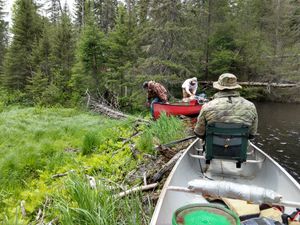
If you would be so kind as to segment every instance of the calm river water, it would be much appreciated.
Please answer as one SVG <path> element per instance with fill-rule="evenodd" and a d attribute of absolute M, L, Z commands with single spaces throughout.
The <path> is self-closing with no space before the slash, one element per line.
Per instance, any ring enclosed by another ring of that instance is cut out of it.
<path fill-rule="evenodd" d="M 265 103 L 255 103 L 258 112 L 259 122 L 258 133 L 260 134 L 255 139 L 254 143 L 272 157 L 278 162 L 300 183 L 300 105 L 298 104 Z"/>

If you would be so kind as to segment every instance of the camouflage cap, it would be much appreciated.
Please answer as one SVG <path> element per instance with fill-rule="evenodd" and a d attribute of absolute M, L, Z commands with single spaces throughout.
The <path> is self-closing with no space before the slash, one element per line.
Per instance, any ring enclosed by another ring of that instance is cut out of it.
<path fill-rule="evenodd" d="M 237 85 L 237 77 L 234 75 L 229 73 L 225 73 L 221 75 L 220 76 L 218 80 L 219 81 L 214 82 L 213 85 L 214 88 L 220 90 L 230 89 L 229 90 L 235 89 L 242 88 L 238 83 Z"/>

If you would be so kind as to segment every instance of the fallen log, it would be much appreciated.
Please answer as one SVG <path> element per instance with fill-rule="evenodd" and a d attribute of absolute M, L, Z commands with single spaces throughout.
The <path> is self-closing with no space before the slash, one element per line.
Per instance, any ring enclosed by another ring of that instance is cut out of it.
<path fill-rule="evenodd" d="M 295 87 L 300 85 L 300 84 L 294 83 L 281 83 L 269 82 L 271 83 L 267 82 L 254 82 L 248 81 L 250 82 L 238 82 L 238 84 L 246 86 L 258 86 L 275 87 L 279 87 L 283 88 L 288 87 Z M 213 84 L 213 81 L 198 81 L 198 83 L 203 84 Z"/>
<path fill-rule="evenodd" d="M 153 177 L 151 180 L 151 182 L 158 182 L 162 178 L 165 173 L 172 169 L 175 164 L 177 161 L 181 156 L 185 150 L 186 149 L 182 150 L 177 153 L 173 157 L 173 158 L 166 163 Z"/>
<path fill-rule="evenodd" d="M 91 108 L 94 112 L 100 113 L 110 117 L 116 119 L 133 118 L 132 119 L 138 122 L 147 123 L 151 123 L 149 122 L 151 121 L 140 118 L 139 118 L 129 115 L 126 114 L 120 111 L 112 105 L 107 102 L 103 97 L 98 101 L 92 98 L 92 96 L 90 95 L 88 90 L 86 90 L 87 102 L 87 108 Z"/>
<path fill-rule="evenodd" d="M 144 191 L 152 189 L 158 186 L 158 183 L 153 183 L 151 184 L 142 186 L 133 188 L 125 191 L 118 194 L 118 197 L 123 197 L 132 193 L 139 191 Z"/>

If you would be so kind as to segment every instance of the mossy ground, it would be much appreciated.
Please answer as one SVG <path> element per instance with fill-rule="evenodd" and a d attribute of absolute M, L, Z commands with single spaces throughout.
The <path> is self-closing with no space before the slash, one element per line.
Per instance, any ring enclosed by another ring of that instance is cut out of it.
<path fill-rule="evenodd" d="M 63 224 L 76 224 L 76 221 L 82 221 L 81 215 L 75 213 L 73 222 L 59 216 L 64 209 L 57 207 L 57 202 L 67 202 L 69 208 L 80 206 L 68 189 L 70 181 L 68 177 L 53 179 L 54 174 L 64 173 L 72 170 L 78 177 L 70 183 L 79 183 L 86 174 L 94 176 L 97 180 L 106 179 L 112 182 L 133 185 L 127 183 L 126 175 L 144 161 L 142 154 L 149 151 L 148 146 L 143 144 L 148 142 L 153 146 L 153 141 L 164 142 L 170 141 L 185 135 L 180 121 L 173 118 L 162 117 L 161 122 L 139 126 L 134 126 L 135 122 L 131 120 L 123 120 L 119 121 L 75 109 L 57 108 L 46 108 L 34 107 L 30 108 L 10 107 L 0 112 L 0 190 L 0 219 L 5 224 L 27 224 L 35 220 L 39 208 L 43 208 L 47 199 L 51 199 L 45 215 L 45 222 L 55 218 L 68 221 Z M 132 139 L 139 147 L 139 157 L 133 157 L 129 144 L 124 144 L 124 140 L 129 138 L 136 131 L 147 134 Z M 25 203 L 26 217 L 21 217 L 20 203 L 23 199 Z M 139 201 L 135 197 L 133 205 L 138 209 L 137 214 L 143 211 Z M 113 202 L 109 204 L 131 206 L 129 204 Z M 157 134 L 157 129 L 165 134 L 161 136 Z M 81 196 L 88 194 L 89 190 L 85 193 L 82 188 Z M 146 224 L 145 219 L 141 219 L 139 224 Z M 95 217 L 100 215 L 86 211 Z M 130 211 L 130 206 L 124 210 Z"/>

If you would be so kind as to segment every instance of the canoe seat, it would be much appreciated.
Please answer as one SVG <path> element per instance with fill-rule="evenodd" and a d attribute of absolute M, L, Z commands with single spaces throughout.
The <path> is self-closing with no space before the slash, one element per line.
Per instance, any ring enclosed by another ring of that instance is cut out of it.
<path fill-rule="evenodd" d="M 231 123 L 214 123 L 206 125 L 205 148 L 205 156 L 206 162 L 208 165 L 213 158 L 219 159 L 236 160 L 236 167 L 239 168 L 241 167 L 241 163 L 246 161 L 247 157 L 247 153 L 249 134 L 249 127 L 243 124 Z"/>

